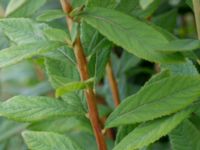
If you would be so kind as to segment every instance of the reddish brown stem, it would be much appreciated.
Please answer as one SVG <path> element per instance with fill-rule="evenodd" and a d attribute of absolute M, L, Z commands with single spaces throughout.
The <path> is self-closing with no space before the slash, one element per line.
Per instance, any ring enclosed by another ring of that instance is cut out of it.
<path fill-rule="evenodd" d="M 92 125 L 98 147 L 99 150 L 106 150 L 106 144 L 101 130 L 100 121 L 97 109 L 96 102 L 96 98 L 94 93 L 92 89 L 91 88 L 87 88 L 85 91 L 86 98 L 87 100 L 88 110 L 90 121 Z M 89 79 L 89 75 L 88 71 L 87 62 L 81 42 L 80 37 L 81 36 L 77 36 L 77 38 L 75 42 L 73 47 L 75 56 L 76 57 L 77 65 L 80 75 L 82 81 L 88 80 Z M 71 4 L 70 4 L 69 0 L 61 0 L 61 4 L 64 11 L 64 12 L 69 14 L 72 10 Z M 69 16 L 66 17 L 66 18 L 69 30 L 71 32 L 72 27 L 73 23 L 73 18 L 72 18 Z"/>
<path fill-rule="evenodd" d="M 112 91 L 113 100 L 116 108 L 120 103 L 120 100 L 118 88 L 117 82 L 114 75 L 112 68 L 112 66 L 111 61 L 109 61 L 106 67 L 106 69 L 108 80 L 110 85 L 111 93 Z"/>

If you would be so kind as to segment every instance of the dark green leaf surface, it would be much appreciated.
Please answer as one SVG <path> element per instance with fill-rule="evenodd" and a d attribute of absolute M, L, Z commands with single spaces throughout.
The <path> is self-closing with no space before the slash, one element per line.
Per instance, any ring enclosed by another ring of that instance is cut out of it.
<path fill-rule="evenodd" d="M 102 8 L 97 8 L 99 7 L 95 8 L 89 8 L 84 12 L 80 15 L 83 19 L 85 21 L 96 29 L 105 36 L 111 41 L 120 46 L 131 53 L 135 54 L 137 56 L 150 61 L 166 63 L 169 62 L 178 62 L 183 61 L 183 59 L 182 55 L 178 54 L 165 54 L 155 51 L 156 46 L 159 45 L 163 45 L 168 43 L 168 40 L 160 33 L 152 27 L 144 23 L 133 17 L 131 17 L 120 12 L 113 10 Z"/>
<path fill-rule="evenodd" d="M 150 144 L 154 142 L 160 138 L 161 137 L 166 135 L 173 129 L 178 125 L 185 119 L 188 117 L 193 110 L 194 109 L 189 109 L 182 111 L 177 113 L 177 114 L 159 119 L 145 123 L 136 128 L 125 137 L 120 143 L 115 146 L 113 150 L 133 150 L 141 148 Z"/>
<path fill-rule="evenodd" d="M 149 85 L 145 86 L 136 94 L 125 99 L 115 111 L 111 114 L 107 120 L 106 126 L 109 127 L 117 126 L 125 124 L 130 124 L 150 120 L 170 114 L 178 111 L 186 107 L 196 100 L 200 95 L 200 76 L 171 76 L 173 77 L 168 77 L 156 82 Z"/>

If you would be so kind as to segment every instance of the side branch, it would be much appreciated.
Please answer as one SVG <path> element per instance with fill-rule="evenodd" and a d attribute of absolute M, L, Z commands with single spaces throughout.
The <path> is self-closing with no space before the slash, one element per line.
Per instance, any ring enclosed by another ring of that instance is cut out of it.
<path fill-rule="evenodd" d="M 117 82 L 114 75 L 112 68 L 112 66 L 111 61 L 109 61 L 106 67 L 106 69 L 108 80 L 110 85 L 111 93 L 112 91 L 113 100 L 116 108 L 120 103 L 120 100 L 118 88 Z"/>

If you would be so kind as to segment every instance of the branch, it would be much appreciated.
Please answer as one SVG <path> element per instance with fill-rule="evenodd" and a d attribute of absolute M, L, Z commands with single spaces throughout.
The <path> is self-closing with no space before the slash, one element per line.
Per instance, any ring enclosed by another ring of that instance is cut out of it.
<path fill-rule="evenodd" d="M 107 149 L 103 135 L 101 131 L 100 120 L 98 114 L 96 103 L 96 98 L 94 93 L 92 89 L 91 88 L 87 88 L 85 91 L 86 99 L 87 99 L 88 111 L 90 120 L 95 136 L 98 147 L 99 150 L 105 150 Z M 85 56 L 83 48 L 81 43 L 80 36 L 78 35 L 73 47 L 75 56 L 76 57 L 77 65 L 80 75 L 82 81 L 90 79 L 89 78 L 89 74 L 87 65 L 87 61 Z M 69 1 L 70 0 L 60 0 L 61 2 L 62 7 L 64 11 L 64 12 L 69 14 L 72 10 L 72 7 Z M 73 18 L 72 18 L 69 16 L 66 17 L 66 18 L 69 30 L 71 32 L 72 27 L 73 23 Z"/>
<path fill-rule="evenodd" d="M 200 39 L 200 1 L 198 0 L 193 0 L 193 8 L 194 6 L 193 10 L 194 8 L 194 13 L 196 22 L 196 26 L 198 35 L 198 39 Z"/>
<path fill-rule="evenodd" d="M 106 67 L 106 69 L 107 75 L 111 90 L 115 106 L 116 108 L 120 103 L 120 99 L 119 95 L 118 86 L 113 72 L 112 67 L 111 61 L 109 61 Z"/>

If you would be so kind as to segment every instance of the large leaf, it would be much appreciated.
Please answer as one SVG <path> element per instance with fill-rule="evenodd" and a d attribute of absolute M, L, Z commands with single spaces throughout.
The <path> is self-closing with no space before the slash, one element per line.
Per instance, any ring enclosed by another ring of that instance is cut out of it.
<path fill-rule="evenodd" d="M 72 105 L 70 105 L 64 101 L 46 97 L 36 97 L 16 96 L 4 102 L 0 105 L 0 115 L 10 118 L 17 121 L 28 122 L 41 121 L 39 120 L 54 118 L 59 116 L 76 115 L 83 115 L 83 110 Z"/>
<path fill-rule="evenodd" d="M 51 132 L 40 132 L 26 131 L 24 132 L 23 133 L 23 138 L 24 138 L 26 143 L 30 149 L 35 150 L 81 150 L 83 149 L 79 147 L 77 143 L 76 143 L 66 136 Z"/>
<path fill-rule="evenodd" d="M 79 15 L 83 18 L 84 22 L 85 21 L 89 24 L 95 28 L 101 33 L 116 44 L 122 47 L 126 50 L 136 55 L 137 56 L 150 61 L 167 63 L 165 62 L 178 62 L 183 61 L 183 59 L 182 55 L 178 54 L 165 54 L 155 51 L 156 46 L 159 45 L 167 44 L 168 40 L 160 33 L 152 27 L 144 23 L 133 17 L 131 17 L 115 10 L 100 8 L 96 7 L 98 8 L 89 8 L 84 12 Z"/>
<path fill-rule="evenodd" d="M 18 62 L 24 59 L 26 59 L 36 55 L 50 51 L 55 50 L 60 47 L 62 47 L 62 44 L 57 42 L 35 42 L 37 43 L 32 43 L 16 46 L 11 47 L 0 51 L 0 67 L 4 67 Z"/>
<path fill-rule="evenodd" d="M 34 21 L 30 19 L 21 18 L 15 19 L 17 18 L 12 18 L 8 19 L 0 19 L 0 27 L 4 33 L 8 36 L 9 39 L 17 44 L 22 44 L 31 43 L 39 41 L 43 41 L 46 40 L 46 39 L 43 32 L 42 31 L 50 28 L 49 26 L 43 23 L 37 23 Z"/>
<path fill-rule="evenodd" d="M 177 113 L 177 114 L 159 119 L 145 123 L 141 125 L 128 134 L 119 144 L 115 146 L 113 150 L 133 150 L 137 149 L 142 148 L 145 146 L 149 145 L 149 144 L 154 142 L 163 136 L 167 135 L 168 133 L 178 125 L 185 119 L 186 119 L 193 110 L 194 109 L 191 108 L 187 109 Z"/>
<path fill-rule="evenodd" d="M 170 133 L 170 141 L 172 145 L 173 149 L 174 150 L 190 150 L 188 149 L 195 150 L 199 150 L 200 148 L 200 131 L 191 121 L 187 120 L 186 120 Z"/>
<path fill-rule="evenodd" d="M 122 102 L 119 106 L 108 118 L 106 126 L 109 127 L 117 126 L 125 124 L 130 124 L 150 120 L 166 115 L 168 115 L 186 107 L 196 100 L 200 95 L 200 76 L 185 76 L 173 75 L 175 76 L 168 77 L 154 83 L 144 86 L 139 92 L 134 95 L 129 97 Z"/>
<path fill-rule="evenodd" d="M 8 5 L 6 9 L 6 16 L 9 17 L 26 17 L 31 15 L 35 13 L 35 11 L 39 9 L 40 7 L 46 3 L 46 0 L 11 0 Z"/>

